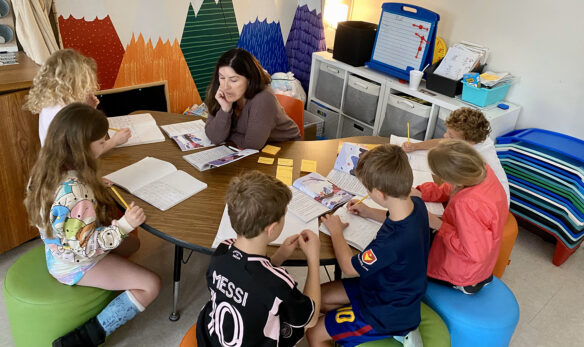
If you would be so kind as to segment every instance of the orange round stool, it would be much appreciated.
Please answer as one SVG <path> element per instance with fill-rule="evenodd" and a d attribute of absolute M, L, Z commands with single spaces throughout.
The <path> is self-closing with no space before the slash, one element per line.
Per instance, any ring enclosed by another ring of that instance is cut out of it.
<path fill-rule="evenodd" d="M 510 263 L 509 259 L 515 242 L 517 237 L 518 231 L 518 225 L 516 220 L 513 214 L 509 212 L 504 228 L 498 259 L 495 266 L 493 271 L 493 275 L 499 278 L 501 277 Z"/>

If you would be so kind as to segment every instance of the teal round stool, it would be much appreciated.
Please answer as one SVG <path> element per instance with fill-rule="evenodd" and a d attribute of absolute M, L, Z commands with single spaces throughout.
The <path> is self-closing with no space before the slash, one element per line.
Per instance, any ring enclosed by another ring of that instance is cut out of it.
<path fill-rule="evenodd" d="M 53 340 L 69 332 L 96 315 L 115 297 L 118 293 L 95 288 L 78 286 L 70 286 L 60 283 L 49 274 L 46 265 L 44 244 L 29 251 L 20 257 L 7 271 L 3 287 L 3 295 L 15 346 L 51 346 Z"/>
<path fill-rule="evenodd" d="M 422 301 L 421 308 L 421 321 L 419 327 L 421 337 L 425 346 L 436 347 L 450 347 L 450 337 L 447 326 L 445 324 L 438 314 L 425 304 Z M 359 344 L 360 347 L 400 347 L 403 345 L 393 338 L 388 338 L 386 339 Z"/>

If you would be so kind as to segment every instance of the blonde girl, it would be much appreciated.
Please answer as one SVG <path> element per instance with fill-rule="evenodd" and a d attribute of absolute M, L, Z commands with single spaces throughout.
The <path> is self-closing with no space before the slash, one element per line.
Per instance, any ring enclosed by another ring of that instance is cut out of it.
<path fill-rule="evenodd" d="M 440 185 L 432 182 L 425 183 L 413 189 L 412 195 L 421 196 L 424 201 L 433 202 L 448 202 L 442 218 L 429 214 L 430 227 L 436 230 L 429 254 L 428 267 L 428 277 L 451 284 L 466 294 L 474 294 L 492 280 L 492 272 L 497 260 L 504 225 L 508 212 L 507 200 L 504 190 L 490 166 L 486 164 L 479 153 L 463 140 L 443 140 L 428 152 L 428 162 L 433 174 L 439 177 L 444 183 Z"/>
<path fill-rule="evenodd" d="M 33 85 L 26 100 L 24 107 L 33 113 L 39 114 L 39 136 L 42 147 L 44 145 L 49 125 L 59 110 L 74 102 L 83 102 L 95 108 L 100 103 L 94 94 L 99 88 L 97 80 L 97 66 L 94 60 L 83 55 L 72 49 L 64 49 L 53 53 L 40 68 L 33 81 Z M 106 142 L 105 151 L 109 150 L 117 145 L 125 143 L 131 135 L 129 129 L 122 129 Z"/>
<path fill-rule="evenodd" d="M 98 174 L 98 157 L 105 150 L 108 121 L 102 112 L 84 103 L 73 103 L 60 110 L 49 126 L 46 142 L 33 168 L 25 202 L 31 224 L 37 226 L 45 244 L 46 264 L 51 275 L 66 285 L 77 285 L 124 291 L 96 316 L 78 328 L 54 341 L 53 346 L 97 346 L 105 341 L 105 337 L 145 308 L 157 297 L 160 286 L 159 277 L 152 272 L 123 258 L 139 248 L 139 241 L 128 233 L 146 220 L 143 210 L 132 202 L 122 218 L 113 220 L 114 202 Z"/>

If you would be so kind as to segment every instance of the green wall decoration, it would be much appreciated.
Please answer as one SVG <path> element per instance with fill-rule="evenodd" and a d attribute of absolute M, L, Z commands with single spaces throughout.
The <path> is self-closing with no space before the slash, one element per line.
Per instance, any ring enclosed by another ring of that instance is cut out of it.
<path fill-rule="evenodd" d="M 216 4 L 216 0 L 204 0 L 196 16 L 192 5 L 189 5 L 188 12 L 181 41 L 180 46 L 198 90 L 203 100 L 212 76 L 215 65 L 221 54 L 230 49 L 236 47 L 239 39 L 239 33 L 238 29 L 232 1 L 230 0 L 219 0 Z"/>

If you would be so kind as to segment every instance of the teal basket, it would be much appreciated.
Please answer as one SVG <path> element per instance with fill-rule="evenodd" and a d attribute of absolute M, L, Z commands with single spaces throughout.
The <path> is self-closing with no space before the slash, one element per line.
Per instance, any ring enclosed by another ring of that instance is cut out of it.
<path fill-rule="evenodd" d="M 490 105 L 495 103 L 504 99 L 509 88 L 511 84 L 509 83 L 490 89 L 486 88 L 478 88 L 470 85 L 466 82 L 462 81 L 463 85 L 462 96 L 461 95 L 462 100 L 473 104 L 482 107 Z"/>

